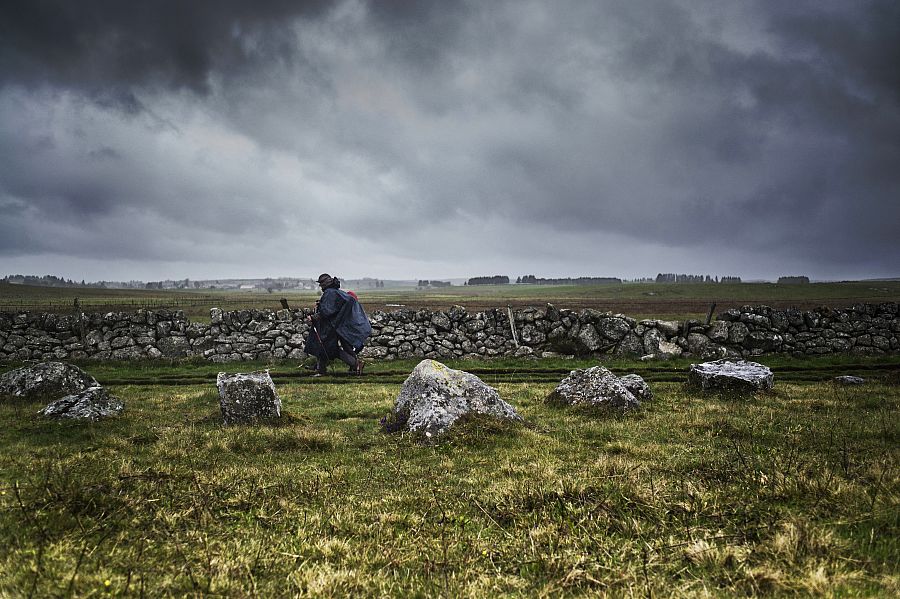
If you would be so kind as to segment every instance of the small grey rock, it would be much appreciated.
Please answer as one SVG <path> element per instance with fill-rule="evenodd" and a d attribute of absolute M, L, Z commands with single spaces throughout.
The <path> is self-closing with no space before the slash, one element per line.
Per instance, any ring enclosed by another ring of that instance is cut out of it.
<path fill-rule="evenodd" d="M 190 349 L 190 345 L 186 337 L 178 336 L 161 337 L 157 342 L 157 347 L 163 356 L 170 357 L 183 357 L 189 354 Z"/>
<path fill-rule="evenodd" d="M 639 400 L 618 377 L 603 366 L 595 366 L 591 368 L 572 371 L 546 398 L 547 403 L 557 403 L 575 406 L 608 407 L 627 409 L 639 407 Z"/>
<path fill-rule="evenodd" d="M 220 399 L 220 406 L 224 422 L 228 424 L 234 424 L 252 422 L 260 418 L 276 418 L 281 416 L 281 401 L 268 371 L 260 371 L 249 373 L 219 373 L 217 377 L 217 383 Z"/>
<path fill-rule="evenodd" d="M 621 341 L 625 335 L 631 332 L 631 327 L 624 318 L 613 317 L 599 320 L 596 326 L 597 332 L 604 337 L 613 341 Z"/>
<path fill-rule="evenodd" d="M 652 398 L 652 393 L 649 384 L 640 376 L 636 374 L 631 374 L 620 377 L 619 379 L 628 390 L 641 402 L 651 400 Z"/>
<path fill-rule="evenodd" d="M 124 404 L 116 397 L 110 394 L 107 390 L 100 386 L 94 386 L 74 394 L 66 396 L 51 403 L 41 410 L 40 414 L 48 417 L 95 421 L 120 414 L 124 409 Z"/>
<path fill-rule="evenodd" d="M 614 353 L 617 355 L 639 356 L 643 354 L 643 344 L 641 338 L 631 331 L 630 333 L 626 334 L 616 347 Z"/>
<path fill-rule="evenodd" d="M 665 341 L 661 341 L 658 345 L 658 351 L 656 355 L 661 359 L 666 360 L 680 356 L 684 352 L 679 346 L 674 343 Z"/>
<path fill-rule="evenodd" d="M 834 383 L 841 385 L 860 385 L 866 383 L 866 379 L 856 376 L 846 375 L 844 376 L 838 376 L 833 379 Z"/>
<path fill-rule="evenodd" d="M 534 355 L 534 350 L 530 347 L 523 345 L 516 349 L 514 353 L 514 357 L 526 357 Z"/>
<path fill-rule="evenodd" d="M 577 338 L 578 349 L 584 353 L 591 353 L 597 351 L 601 347 L 603 340 L 598 333 L 594 326 L 590 324 L 585 324 L 580 329 Z"/>
<path fill-rule="evenodd" d="M 772 389 L 774 384 L 774 375 L 768 367 L 758 363 L 742 360 L 721 359 L 711 362 L 690 365 L 689 382 L 698 386 L 704 390 L 715 389 L 727 389 L 761 391 Z"/>

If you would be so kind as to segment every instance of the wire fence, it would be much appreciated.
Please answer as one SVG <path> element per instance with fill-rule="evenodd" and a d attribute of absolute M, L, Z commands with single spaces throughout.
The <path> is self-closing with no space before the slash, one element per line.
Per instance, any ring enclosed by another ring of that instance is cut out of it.
<path fill-rule="evenodd" d="M 149 299 L 100 299 L 96 300 L 82 299 L 77 303 L 71 299 L 10 301 L 0 302 L 0 312 L 36 312 L 72 312 L 76 311 L 95 312 L 170 309 L 194 310 L 207 309 L 218 307 L 227 308 L 266 308 L 281 309 L 282 305 L 279 297 L 267 297 L 263 298 L 171 298 Z M 313 304 L 314 300 L 303 302 L 291 300 L 290 307 L 305 307 Z"/>
<path fill-rule="evenodd" d="M 178 297 L 135 298 L 123 297 L 78 298 L 77 306 L 73 297 L 14 299 L 5 298 L 0 301 L 0 312 L 9 313 L 32 312 L 63 313 L 88 312 L 108 312 L 163 309 L 180 310 L 197 315 L 212 308 L 221 308 L 225 310 L 248 309 L 282 309 L 281 296 L 273 294 L 264 296 Z M 858 303 L 880 303 L 886 301 L 899 301 L 896 297 L 857 296 L 840 298 L 798 299 L 773 299 L 763 302 L 751 299 L 649 298 L 552 298 L 554 305 L 573 309 L 588 307 L 631 314 L 665 314 L 706 315 L 709 304 L 716 301 L 719 311 L 747 304 L 764 303 L 775 309 L 846 308 Z M 367 308 L 390 310 L 401 307 L 444 309 L 450 302 L 427 298 L 391 296 L 370 296 L 360 299 Z M 505 304 L 518 308 L 527 305 L 539 305 L 548 298 L 499 298 L 498 297 L 454 297 L 452 303 L 460 303 L 473 310 L 484 309 Z M 287 297 L 290 308 L 312 308 L 316 297 Z M 384 303 L 390 301 L 403 303 Z"/>

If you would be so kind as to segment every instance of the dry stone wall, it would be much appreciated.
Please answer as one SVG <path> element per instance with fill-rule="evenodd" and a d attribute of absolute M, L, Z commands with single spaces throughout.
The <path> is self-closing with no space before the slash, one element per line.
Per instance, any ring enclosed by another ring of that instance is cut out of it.
<path fill-rule="evenodd" d="M 699 321 L 636 320 L 627 316 L 588 309 L 576 311 L 546 306 L 514 310 L 496 309 L 471 314 L 463 307 L 453 307 L 446 311 L 404 310 L 371 313 L 373 334 L 362 356 L 380 359 L 428 357 L 442 359 L 458 357 L 545 356 L 556 354 L 604 354 L 663 357 L 680 355 L 704 358 L 755 356 L 770 353 L 802 355 L 841 353 L 872 355 L 900 352 L 900 316 L 897 303 L 860 304 L 843 310 L 775 310 L 765 306 L 748 306 L 723 312 L 709 326 Z M 69 359 L 120 360 L 199 357 L 216 362 L 304 358 L 310 310 L 245 310 L 225 312 L 213 308 L 209 324 L 188 321 L 183 312 L 163 310 L 65 316 L 40 313 L 0 313 L 0 360 Z"/>

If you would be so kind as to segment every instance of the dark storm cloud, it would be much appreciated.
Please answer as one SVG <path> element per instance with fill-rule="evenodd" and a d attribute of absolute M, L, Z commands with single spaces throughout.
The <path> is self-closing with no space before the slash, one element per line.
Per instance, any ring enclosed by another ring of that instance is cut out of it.
<path fill-rule="evenodd" d="M 163 0 L 147 2 L 123 2 L 116 0 L 90 0 L 79 2 L 34 0 L 18 2 L 4 2 L 0 7 L 0 75 L 1 81 L 35 85 L 48 84 L 82 89 L 134 109 L 139 107 L 129 88 L 152 85 L 207 93 L 211 73 L 253 68 L 272 60 L 290 60 L 294 54 L 291 42 L 283 36 L 285 23 L 299 17 L 314 17 L 330 5 L 327 1 L 266 0 L 258 2 L 235 0 Z"/>
<path fill-rule="evenodd" d="M 880 68 L 884 55 L 898 56 L 895 9 L 883 3 L 848 12 L 844 5 L 807 4 L 785 16 L 774 6 L 755 15 L 773 38 L 770 49 L 749 51 L 731 46 L 729 38 L 704 35 L 695 12 L 645 3 L 604 4 L 605 20 L 598 18 L 595 38 L 611 55 L 590 65 L 635 94 L 626 112 L 642 123 L 627 129 L 616 142 L 606 136 L 617 128 L 592 119 L 588 109 L 574 115 L 581 128 L 541 146 L 522 144 L 494 149 L 490 157 L 500 174 L 511 173 L 519 181 L 532 177 L 526 193 L 511 200 L 511 211 L 526 219 L 541 219 L 571 228 L 603 228 L 648 236 L 673 245 L 689 244 L 702 237 L 760 250 L 771 246 L 804 253 L 812 260 L 889 261 L 897 259 L 896 224 L 900 219 L 897 197 L 900 137 L 895 70 Z M 828 26 L 843 28 L 844 38 L 796 35 L 817 32 L 820 18 Z M 567 57 L 555 47 L 543 48 L 558 65 Z M 599 158 L 593 165 L 579 158 L 592 153 Z M 618 142 L 627 159 L 613 150 Z"/>
<path fill-rule="evenodd" d="M 264 251 L 261 238 L 291 249 L 291 256 L 321 251 L 310 230 L 334 234 L 381 264 L 444 264 L 449 255 L 511 269 L 546 258 L 553 274 L 652 274 L 669 255 L 701 267 L 728 258 L 722 269 L 739 274 L 744 263 L 775 276 L 790 265 L 814 273 L 894 272 L 900 259 L 896 230 L 900 213 L 900 5 L 890 0 L 851 2 L 526 2 L 346 2 L 22 2 L 0 6 L 0 209 L 4 216 L 0 254 L 63 250 L 100 257 L 103 245 L 79 241 L 79 232 L 117 226 L 116 252 L 135 258 L 171 259 L 186 252 L 206 261 L 225 243 L 238 255 Z"/>

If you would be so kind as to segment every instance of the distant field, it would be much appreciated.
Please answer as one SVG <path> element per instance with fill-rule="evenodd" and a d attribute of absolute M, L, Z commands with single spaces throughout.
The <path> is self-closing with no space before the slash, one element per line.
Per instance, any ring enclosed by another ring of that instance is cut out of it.
<path fill-rule="evenodd" d="M 580 286 L 536 286 L 532 285 L 464 286 L 431 290 L 399 289 L 357 290 L 367 311 L 395 309 L 399 307 L 441 309 L 458 304 L 473 310 L 510 306 L 542 305 L 549 302 L 561 307 L 576 308 L 586 307 L 623 313 L 638 317 L 657 317 L 680 318 L 704 316 L 713 301 L 717 304 L 717 312 L 746 304 L 765 304 L 779 308 L 845 307 L 858 302 L 900 301 L 900 281 L 817 283 L 805 285 L 780 285 L 769 283 L 719 284 L 631 284 Z M 26 310 L 67 312 L 73 310 L 74 298 L 79 298 L 84 311 L 112 311 L 145 308 L 178 308 L 194 318 L 207 317 L 211 306 L 226 309 L 255 308 L 280 309 L 280 298 L 286 298 L 292 307 L 311 307 L 319 295 L 315 292 L 286 291 L 274 293 L 200 290 L 188 291 L 73 289 L 0 284 L 0 311 Z"/>

